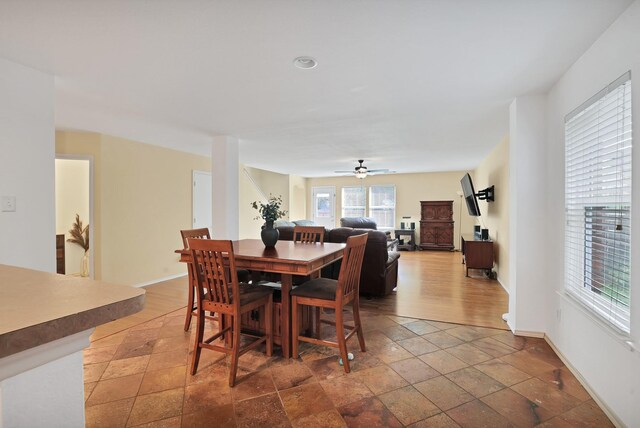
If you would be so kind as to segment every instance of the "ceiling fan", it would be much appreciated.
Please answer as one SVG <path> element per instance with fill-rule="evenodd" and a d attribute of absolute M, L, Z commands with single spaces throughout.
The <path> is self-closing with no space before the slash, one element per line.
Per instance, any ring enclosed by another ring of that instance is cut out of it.
<path fill-rule="evenodd" d="M 356 178 L 363 179 L 370 174 L 383 173 L 387 173 L 392 172 L 388 169 L 369 169 L 363 165 L 364 160 L 358 160 L 359 165 L 355 167 L 353 171 L 333 171 L 336 173 L 353 173 Z"/>

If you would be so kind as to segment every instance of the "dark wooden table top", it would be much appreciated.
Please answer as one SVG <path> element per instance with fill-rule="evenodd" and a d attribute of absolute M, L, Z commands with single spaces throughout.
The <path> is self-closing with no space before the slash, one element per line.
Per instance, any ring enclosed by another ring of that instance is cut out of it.
<path fill-rule="evenodd" d="M 233 242 L 235 260 L 237 268 L 250 268 L 266 272 L 307 274 L 317 270 L 341 258 L 346 244 L 342 243 L 328 243 L 320 244 L 298 243 L 291 241 L 278 241 L 275 247 L 266 248 L 260 239 L 244 239 Z M 185 261 L 185 255 L 188 259 L 189 252 L 184 250 L 175 250 L 182 255 L 181 261 Z"/>

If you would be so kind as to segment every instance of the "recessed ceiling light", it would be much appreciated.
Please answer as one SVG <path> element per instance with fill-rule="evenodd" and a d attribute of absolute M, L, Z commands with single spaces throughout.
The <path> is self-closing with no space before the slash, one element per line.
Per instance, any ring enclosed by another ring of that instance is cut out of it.
<path fill-rule="evenodd" d="M 317 62 L 314 58 L 306 56 L 301 56 L 296 58 L 295 58 L 293 62 L 295 66 L 301 69 L 311 69 L 316 67 L 317 66 Z"/>

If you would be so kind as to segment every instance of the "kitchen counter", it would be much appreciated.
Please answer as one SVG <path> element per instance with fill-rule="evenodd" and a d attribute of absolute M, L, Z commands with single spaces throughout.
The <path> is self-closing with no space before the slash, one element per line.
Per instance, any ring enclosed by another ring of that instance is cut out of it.
<path fill-rule="evenodd" d="M 0 427 L 43 426 L 57 427 L 84 426 L 83 350 L 90 345 L 89 337 L 96 326 L 136 313 L 143 308 L 145 290 L 83 278 L 67 276 L 4 265 L 0 265 Z"/>
<path fill-rule="evenodd" d="M 96 281 L 85 278 L 67 276 L 4 265 L 0 265 L 0 358 L 20 352 L 138 312 L 143 308 L 145 291 L 140 289 Z"/>

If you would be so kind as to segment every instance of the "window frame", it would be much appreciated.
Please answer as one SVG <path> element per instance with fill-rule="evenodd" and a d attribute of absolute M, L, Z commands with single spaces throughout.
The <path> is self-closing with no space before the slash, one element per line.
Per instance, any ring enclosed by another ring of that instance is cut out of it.
<path fill-rule="evenodd" d="M 625 336 L 630 335 L 631 305 L 631 220 L 632 126 L 631 73 L 627 72 L 570 113 L 565 118 L 565 231 L 564 235 L 565 273 L 564 290 L 587 310 L 595 315 L 609 327 Z"/>

